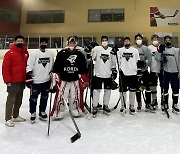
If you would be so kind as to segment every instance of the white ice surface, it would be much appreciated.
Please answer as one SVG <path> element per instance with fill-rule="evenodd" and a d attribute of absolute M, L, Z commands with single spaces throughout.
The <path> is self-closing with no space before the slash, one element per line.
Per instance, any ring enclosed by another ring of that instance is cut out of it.
<path fill-rule="evenodd" d="M 43 122 L 38 120 L 35 124 L 31 124 L 29 119 L 30 117 L 28 103 L 29 105 L 29 90 L 25 88 L 23 102 L 20 113 L 21 116 L 27 119 L 27 121 L 23 123 L 17 123 L 14 128 L 5 127 L 4 113 L 7 94 L 6 90 L 6 86 L 3 82 L 2 77 L 2 73 L 0 73 L 0 138 L 0 154 L 76 154 L 180 154 L 180 115 L 175 115 L 169 109 L 170 115 L 170 119 L 163 115 L 159 109 L 156 113 L 148 113 L 143 111 L 139 113 L 137 113 L 133 116 L 128 113 L 123 118 L 119 112 L 119 108 L 112 112 L 110 116 L 107 116 L 99 112 L 96 118 L 92 118 L 88 119 L 85 117 L 75 119 L 81 132 L 82 137 L 73 144 L 70 141 L 70 137 L 74 135 L 76 132 L 73 124 L 67 111 L 64 119 L 60 121 L 52 121 L 51 124 L 50 136 L 47 138 L 47 122 Z M 113 107 L 117 102 L 119 95 L 118 91 L 112 91 L 109 107 Z M 49 100 L 48 102 L 47 112 L 49 112 Z M 0 66 L 2 66 L 2 59 L 0 62 Z M 170 94 L 170 105 L 172 100 Z M 159 97 L 157 102 L 160 102 Z M 102 99 L 99 100 L 102 104 Z"/>

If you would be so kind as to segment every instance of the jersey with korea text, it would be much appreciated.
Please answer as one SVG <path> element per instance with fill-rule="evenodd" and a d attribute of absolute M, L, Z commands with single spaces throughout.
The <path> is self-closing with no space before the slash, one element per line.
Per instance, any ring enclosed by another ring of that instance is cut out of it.
<path fill-rule="evenodd" d="M 84 55 L 77 49 L 75 49 L 72 51 L 68 48 L 61 50 L 57 55 L 53 69 L 53 72 L 58 73 L 60 74 L 60 78 L 64 81 L 69 81 L 67 82 L 75 81 L 79 79 L 79 74 L 87 74 L 86 60 Z"/>

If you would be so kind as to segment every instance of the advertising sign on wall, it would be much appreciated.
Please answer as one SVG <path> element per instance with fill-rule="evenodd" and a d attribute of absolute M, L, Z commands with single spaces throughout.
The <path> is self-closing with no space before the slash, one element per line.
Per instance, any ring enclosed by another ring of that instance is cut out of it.
<path fill-rule="evenodd" d="M 164 26 L 180 26 L 180 7 L 160 7 L 154 6 L 156 7 L 150 7 L 150 25 L 151 27 Z"/>

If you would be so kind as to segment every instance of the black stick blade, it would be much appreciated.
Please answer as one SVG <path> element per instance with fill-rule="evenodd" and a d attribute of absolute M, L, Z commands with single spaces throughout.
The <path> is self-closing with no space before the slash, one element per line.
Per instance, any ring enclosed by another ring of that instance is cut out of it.
<path fill-rule="evenodd" d="M 165 110 L 165 112 L 167 116 L 167 118 L 170 118 L 170 116 L 167 110 Z"/>
<path fill-rule="evenodd" d="M 81 134 L 77 133 L 69 139 L 72 141 L 70 142 L 73 143 L 81 137 Z"/>

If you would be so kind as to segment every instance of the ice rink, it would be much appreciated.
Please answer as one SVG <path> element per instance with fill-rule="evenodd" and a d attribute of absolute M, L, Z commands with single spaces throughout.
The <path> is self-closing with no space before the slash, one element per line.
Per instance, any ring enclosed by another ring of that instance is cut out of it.
<path fill-rule="evenodd" d="M 0 138 L 0 154 L 72 154 L 180 154 L 180 115 L 175 115 L 169 109 L 170 119 L 167 119 L 166 115 L 162 114 L 160 109 L 155 113 L 144 112 L 144 107 L 141 113 L 136 112 L 133 116 L 128 113 L 128 111 L 124 117 L 120 116 L 119 105 L 117 110 L 111 112 L 109 116 L 103 114 L 99 112 L 96 118 L 86 117 L 77 118 L 75 119 L 81 132 L 82 137 L 73 144 L 70 141 L 70 137 L 74 135 L 76 131 L 68 113 L 65 116 L 61 121 L 52 121 L 51 124 L 50 136 L 47 138 L 47 129 L 48 123 L 38 120 L 35 124 L 31 124 L 29 118 L 30 118 L 29 107 L 28 108 L 30 91 L 26 87 L 24 94 L 23 102 L 20 113 L 22 117 L 26 118 L 26 122 L 22 123 L 16 123 L 15 128 L 10 128 L 5 125 L 4 117 L 6 98 L 7 97 L 6 86 L 3 82 L 2 75 L 0 72 Z M 113 107 L 116 103 L 119 97 L 119 91 L 112 91 L 109 107 Z M 2 72 L 2 60 L 0 60 L 0 71 Z M 49 112 L 49 100 L 48 102 L 47 112 Z M 172 100 L 170 95 L 170 105 Z M 160 102 L 160 97 L 158 97 L 158 102 Z M 102 98 L 100 102 L 102 105 Z M 158 94 L 160 96 L 159 91 Z"/>

